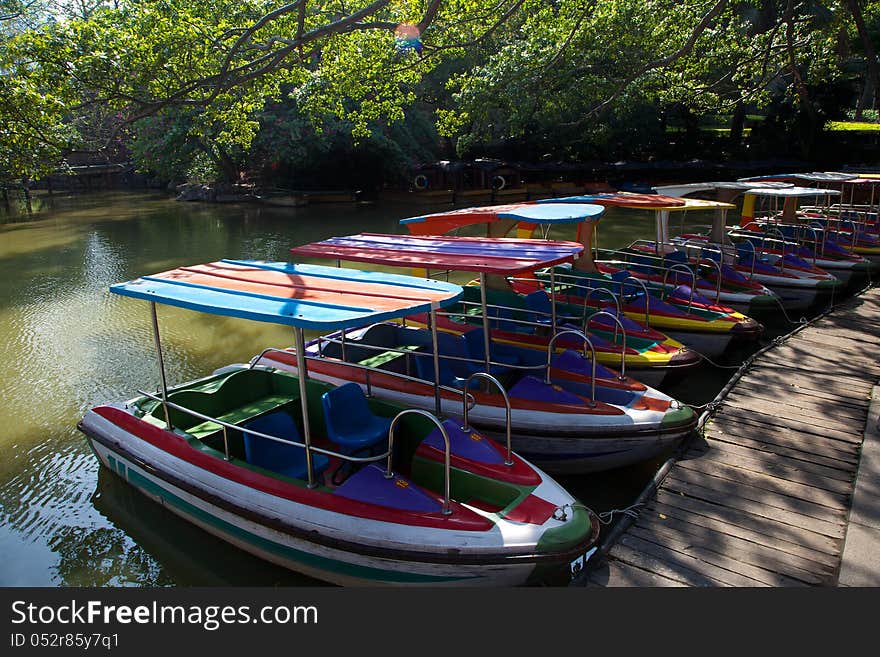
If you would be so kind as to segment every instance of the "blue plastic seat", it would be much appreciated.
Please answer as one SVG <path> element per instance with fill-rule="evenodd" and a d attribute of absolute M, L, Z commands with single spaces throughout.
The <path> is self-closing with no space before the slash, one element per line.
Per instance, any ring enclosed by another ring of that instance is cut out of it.
<path fill-rule="evenodd" d="M 439 358 L 439 376 L 437 382 L 441 385 L 456 388 L 463 388 L 467 377 L 460 377 L 450 367 L 448 359 Z M 414 359 L 418 378 L 430 382 L 434 382 L 435 378 L 433 354 L 423 352 L 415 355 Z M 475 379 L 471 383 L 470 387 L 473 388 L 479 386 L 479 381 Z"/>
<path fill-rule="evenodd" d="M 358 384 L 350 382 L 322 394 L 322 405 L 329 439 L 349 454 L 365 449 L 370 449 L 387 440 L 391 419 L 375 415 L 368 406 L 366 397 Z"/>
<path fill-rule="evenodd" d="M 468 353 L 470 358 L 479 361 L 485 361 L 485 352 L 484 331 L 481 327 L 464 333 L 463 337 L 466 343 Z M 520 365 L 520 358 L 515 354 L 502 352 L 502 346 L 494 343 L 490 343 L 490 350 L 491 360 L 500 365 L 493 365 L 491 374 L 503 373 L 510 370 L 504 365 Z M 483 371 L 486 367 L 477 363 L 474 371 Z"/>
<path fill-rule="evenodd" d="M 247 428 L 258 432 L 296 442 L 302 442 L 302 438 L 295 422 L 288 413 L 283 411 L 269 414 L 242 424 L 245 455 L 248 463 L 289 477 L 306 480 L 308 476 L 305 448 L 299 446 L 271 440 L 249 433 Z M 312 452 L 313 471 L 317 475 L 327 468 L 329 461 L 325 455 Z"/>

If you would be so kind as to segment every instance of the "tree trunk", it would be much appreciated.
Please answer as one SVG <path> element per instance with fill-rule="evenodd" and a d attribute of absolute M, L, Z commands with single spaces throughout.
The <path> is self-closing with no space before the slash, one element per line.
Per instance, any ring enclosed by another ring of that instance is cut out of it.
<path fill-rule="evenodd" d="M 743 139 L 746 110 L 745 104 L 740 100 L 736 105 L 731 119 L 729 136 L 732 146 L 739 146 Z"/>
<path fill-rule="evenodd" d="M 852 16 L 864 49 L 866 64 L 866 75 L 864 87 L 857 106 L 855 119 L 860 120 L 863 112 L 870 104 L 870 109 L 874 109 L 876 105 L 876 92 L 880 83 L 880 66 L 877 59 L 877 53 L 866 27 L 859 0 L 846 0 L 845 4 Z"/>
<path fill-rule="evenodd" d="M 22 183 L 23 189 L 26 205 L 26 210 L 29 215 L 33 212 L 32 208 L 32 204 L 31 195 L 27 179 L 22 179 Z"/>

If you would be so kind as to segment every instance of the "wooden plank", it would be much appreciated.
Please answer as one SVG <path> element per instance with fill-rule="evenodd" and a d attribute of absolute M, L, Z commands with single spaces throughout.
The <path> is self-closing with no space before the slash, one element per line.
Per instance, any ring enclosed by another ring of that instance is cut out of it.
<path fill-rule="evenodd" d="M 680 583 L 685 586 L 707 587 L 724 586 L 722 582 L 711 579 L 698 572 L 685 568 L 677 567 L 640 550 L 632 548 L 626 540 L 628 536 L 624 534 L 611 550 L 610 556 L 617 561 L 630 567 L 650 572 L 654 574 Z"/>
<path fill-rule="evenodd" d="M 686 587 L 687 585 L 681 582 L 667 578 L 657 574 L 631 566 L 612 558 L 605 560 L 589 574 L 587 581 L 587 587 Z"/>
<path fill-rule="evenodd" d="M 670 475 L 663 483 L 663 490 L 672 494 L 676 493 L 706 502 L 712 503 L 724 508 L 746 513 L 805 531 L 809 531 L 836 539 L 843 539 L 845 532 L 845 515 L 840 522 L 812 517 L 796 511 L 783 508 L 779 499 L 765 492 L 761 492 L 745 487 L 724 487 L 724 490 L 716 490 L 691 483 L 679 481 Z"/>
<path fill-rule="evenodd" d="M 869 363 L 866 359 L 856 362 L 846 359 L 837 359 L 809 354 L 806 350 L 786 348 L 778 348 L 764 354 L 761 359 L 763 365 L 774 365 L 790 370 L 805 372 L 821 372 L 830 377 L 846 380 L 866 381 L 877 377 L 880 373 L 880 368 Z"/>
<path fill-rule="evenodd" d="M 769 586 L 795 586 L 818 585 L 823 583 L 823 578 L 811 572 L 785 566 L 774 561 L 765 554 L 756 557 L 756 551 L 745 540 L 736 545 L 732 540 L 721 545 L 717 540 L 705 545 L 702 541 L 694 541 L 692 537 L 671 532 L 666 532 L 661 529 L 633 526 L 628 533 L 644 540 L 652 542 L 685 555 L 697 558 L 705 562 L 749 577 Z M 736 555 L 735 559 L 727 555 Z"/>
<path fill-rule="evenodd" d="M 657 494 L 657 502 L 691 513 L 701 515 L 762 533 L 768 536 L 783 539 L 819 551 L 839 556 L 842 542 L 823 534 L 805 530 L 761 516 L 661 489 Z"/>
<path fill-rule="evenodd" d="M 758 364 L 737 382 L 737 387 L 744 386 L 753 386 L 763 388 L 767 386 L 777 387 L 784 390 L 787 385 L 800 393 L 804 393 L 831 399 L 837 403 L 846 404 L 867 410 L 870 403 L 870 395 L 872 387 L 847 386 L 845 381 L 833 379 L 820 374 L 815 374 L 809 377 L 795 376 L 782 377 L 776 369 L 769 368 Z"/>
<path fill-rule="evenodd" d="M 725 403 L 741 409 L 769 415 L 776 418 L 800 422 L 805 421 L 815 428 L 821 428 L 823 434 L 826 430 L 839 431 L 861 437 L 864 429 L 864 421 L 836 414 L 830 417 L 827 407 L 823 412 L 794 407 L 786 403 L 785 397 L 777 399 L 765 399 L 733 392 L 726 397 Z"/>
<path fill-rule="evenodd" d="M 814 457 L 821 456 L 836 462 L 826 464 L 828 468 L 844 469 L 848 473 L 854 469 L 858 459 L 861 443 L 856 443 L 825 438 L 819 435 L 807 433 L 781 426 L 769 425 L 753 417 L 734 418 L 727 415 L 719 415 L 705 425 L 704 433 L 729 442 L 736 442 L 752 440 L 770 444 L 802 452 L 796 457 L 807 462 L 818 462 Z"/>
<path fill-rule="evenodd" d="M 807 464 L 817 464 L 829 469 L 842 470 L 845 474 L 837 477 L 849 481 L 858 461 L 859 446 L 840 442 L 824 441 L 815 437 L 780 428 L 774 431 L 769 431 L 764 427 L 743 422 L 729 426 L 723 422 L 706 425 L 704 433 L 707 438 L 764 452 L 763 458 L 773 460 L 766 454 L 770 453 L 780 456 L 784 456 L 801 461 L 790 465 L 804 469 Z M 836 473 L 827 473 L 830 477 Z"/>
<path fill-rule="evenodd" d="M 845 442 L 860 444 L 863 438 L 863 431 L 818 428 L 806 421 L 786 418 L 780 418 L 768 413 L 737 408 L 725 402 L 721 406 L 719 412 L 731 418 L 761 423 L 773 427 L 780 427 L 818 436 Z"/>
<path fill-rule="evenodd" d="M 795 338 L 773 348 L 762 355 L 762 359 L 773 358 L 784 359 L 796 365 L 802 362 L 815 363 L 819 364 L 819 370 L 826 363 L 834 368 L 830 373 L 847 372 L 854 372 L 856 376 L 861 377 L 862 373 L 878 369 L 876 362 L 870 357 L 876 346 L 862 341 L 860 350 L 855 351 L 838 348 L 835 337 L 816 333 L 813 342 Z M 823 345 L 816 341 L 820 339 L 825 340 Z"/>
<path fill-rule="evenodd" d="M 853 395 L 851 391 L 844 395 L 835 394 L 815 384 L 807 386 L 786 381 L 774 383 L 778 386 L 782 386 L 792 394 L 796 394 L 798 399 L 803 398 L 809 401 L 833 403 L 838 408 L 843 408 L 855 412 L 866 413 L 870 403 L 870 389 L 866 392 L 857 396 Z M 742 378 L 737 383 L 735 389 L 752 393 L 763 393 L 766 387 L 765 383 L 747 378 Z"/>
<path fill-rule="evenodd" d="M 700 516 L 684 519 L 675 516 L 676 508 L 659 505 L 639 515 L 636 525 L 656 531 L 672 532 L 683 537 L 687 536 L 709 547 L 715 545 L 734 546 L 728 552 L 734 553 L 747 547 L 762 559 L 788 565 L 795 571 L 803 571 L 813 573 L 820 577 L 829 577 L 835 572 L 837 561 L 835 556 L 811 550 L 800 545 L 774 538 L 736 526 Z"/>
<path fill-rule="evenodd" d="M 845 471 L 788 457 L 771 451 L 763 452 L 742 444 L 728 443 L 713 438 L 707 435 L 713 461 L 753 471 L 757 473 L 765 473 L 848 496 L 853 491 L 854 471 Z M 685 458 L 692 459 L 701 457 L 695 452 L 688 452 Z"/>
<path fill-rule="evenodd" d="M 866 410 L 836 403 L 829 399 L 821 399 L 799 394 L 798 389 L 791 387 L 782 388 L 778 387 L 766 389 L 762 391 L 742 386 L 736 386 L 727 398 L 734 400 L 743 405 L 770 403 L 784 408 L 788 411 L 801 413 L 806 417 L 836 417 L 864 426 L 866 418 Z"/>
<path fill-rule="evenodd" d="M 809 332 L 805 329 L 790 342 L 807 343 L 826 349 L 831 348 L 837 353 L 856 356 L 857 357 L 863 355 L 865 350 L 866 344 L 863 338 L 851 338 L 835 337 L 831 339 L 829 345 L 829 336 L 819 331 Z"/>
<path fill-rule="evenodd" d="M 805 385 L 813 386 L 817 389 L 826 390 L 832 393 L 846 396 L 855 393 L 860 395 L 869 393 L 872 386 L 868 379 L 860 378 L 831 376 L 826 371 L 817 371 L 808 373 L 791 371 L 776 364 L 768 364 L 762 356 L 741 380 L 750 378 L 760 383 L 764 381 L 779 382 L 790 382 L 794 380 Z"/>
<path fill-rule="evenodd" d="M 757 472 L 706 459 L 691 459 L 679 461 L 673 471 L 688 470 L 706 475 L 724 478 L 733 482 L 740 482 L 776 493 L 794 496 L 809 500 L 813 503 L 837 510 L 845 510 L 849 508 L 851 496 L 830 491 L 762 472 Z"/>
<path fill-rule="evenodd" d="M 747 575 L 720 567 L 693 556 L 674 551 L 632 535 L 624 533 L 618 545 L 631 549 L 624 560 L 619 553 L 615 552 L 616 557 L 634 564 L 636 558 L 641 558 L 643 562 L 652 564 L 650 570 L 674 579 L 683 578 L 694 586 L 766 586 L 766 584 Z"/>

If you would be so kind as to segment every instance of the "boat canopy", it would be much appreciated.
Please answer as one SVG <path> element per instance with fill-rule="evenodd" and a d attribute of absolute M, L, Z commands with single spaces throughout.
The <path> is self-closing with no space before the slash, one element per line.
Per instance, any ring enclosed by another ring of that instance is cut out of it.
<path fill-rule="evenodd" d="M 206 264 L 178 268 L 111 286 L 111 292 L 148 301 L 190 309 L 210 314 L 235 317 L 292 326 L 301 329 L 341 329 L 427 311 L 452 304 L 463 295 L 462 287 L 454 284 L 409 276 L 315 265 L 257 261 L 222 260 Z"/>
<path fill-rule="evenodd" d="M 840 182 L 844 182 L 857 177 L 857 174 L 837 172 L 812 172 L 808 173 L 789 173 L 740 178 L 737 180 L 746 182 L 763 181 L 787 181 L 798 180 L 812 182 L 823 182 L 827 183 Z"/>
<path fill-rule="evenodd" d="M 466 225 L 490 223 L 502 220 L 547 225 L 590 222 L 597 222 L 606 209 L 600 205 L 585 203 L 544 203 L 526 202 L 502 205 L 465 208 L 439 213 L 403 219 L 400 223 L 406 225 L 411 233 L 441 235 L 452 230 Z"/>
<path fill-rule="evenodd" d="M 763 187 L 750 189 L 744 193 L 755 196 L 786 198 L 792 198 L 813 197 L 823 195 L 839 195 L 842 193 L 838 190 L 822 188 L 795 187 L 777 188 L 767 188 Z"/>
<path fill-rule="evenodd" d="M 718 181 L 713 182 L 685 183 L 654 187 L 658 194 L 663 194 L 675 197 L 681 197 L 689 194 L 708 191 L 724 192 L 744 192 L 752 189 L 761 188 L 776 189 L 793 187 L 793 183 L 780 181 Z"/>
<path fill-rule="evenodd" d="M 483 238 L 479 237 L 402 235 L 363 233 L 346 237 L 337 237 L 292 248 L 291 252 L 297 257 L 315 257 L 393 266 L 511 275 L 565 262 L 574 262 L 585 248 L 579 242 L 510 238 Z"/>
<path fill-rule="evenodd" d="M 604 193 L 538 200 L 536 204 L 571 203 L 584 203 L 597 204 L 603 206 L 610 206 L 640 209 L 660 209 L 684 204 L 685 199 L 657 194 L 642 194 L 622 192 Z"/>

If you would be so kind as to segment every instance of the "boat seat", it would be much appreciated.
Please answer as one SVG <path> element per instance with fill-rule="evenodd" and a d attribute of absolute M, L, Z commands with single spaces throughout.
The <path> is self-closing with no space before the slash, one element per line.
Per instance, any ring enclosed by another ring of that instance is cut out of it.
<path fill-rule="evenodd" d="M 381 443 L 387 444 L 388 433 L 392 419 L 375 415 L 369 407 L 365 394 L 359 385 L 354 382 L 350 382 L 325 392 L 321 398 L 328 435 L 331 441 L 340 446 L 344 452 L 352 454 L 362 450 L 371 450 Z"/>
<path fill-rule="evenodd" d="M 299 396 L 279 395 L 272 395 L 249 402 L 222 414 L 216 416 L 217 419 L 230 424 L 239 424 L 274 411 L 277 411 L 299 400 Z M 221 430 L 223 426 L 211 421 L 203 421 L 184 430 L 198 439 L 202 439 Z"/>
<path fill-rule="evenodd" d="M 509 367 L 504 366 L 521 365 L 521 360 L 517 355 L 509 353 L 505 353 L 501 350 L 500 345 L 494 343 L 490 343 L 490 357 L 492 362 L 499 364 L 491 366 L 491 374 L 503 373 L 509 371 Z M 468 353 L 470 358 L 479 361 L 485 361 L 485 354 L 484 331 L 481 327 L 464 333 L 463 337 L 466 343 Z M 475 363 L 478 371 L 482 371 L 485 366 Z"/>
<path fill-rule="evenodd" d="M 463 388 L 467 377 L 459 377 L 452 369 L 449 365 L 449 360 L 441 357 L 439 360 L 438 384 L 459 389 Z M 435 378 L 433 355 L 430 351 L 421 351 L 415 358 L 417 377 L 425 381 L 433 383 Z M 479 380 L 475 379 L 471 381 L 470 388 L 475 388 L 479 386 Z"/>
<path fill-rule="evenodd" d="M 548 294 L 542 290 L 539 290 L 529 294 L 525 298 L 527 307 L 534 312 L 530 315 L 530 321 L 549 326 L 552 321 L 553 304 Z M 558 312 L 556 313 L 557 324 L 564 322 L 571 321 L 580 322 L 581 318 L 562 314 Z"/>
<path fill-rule="evenodd" d="M 305 447 L 283 443 L 267 439 L 248 432 L 249 429 L 295 442 L 302 442 L 302 438 L 295 422 L 289 413 L 281 411 L 269 414 L 247 422 L 242 425 L 246 461 L 250 464 L 296 479 L 308 480 L 308 473 Z M 324 471 L 330 462 L 326 455 L 313 452 L 312 457 L 313 472 L 317 475 Z"/>

